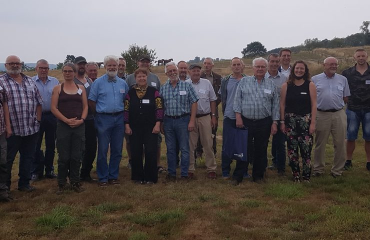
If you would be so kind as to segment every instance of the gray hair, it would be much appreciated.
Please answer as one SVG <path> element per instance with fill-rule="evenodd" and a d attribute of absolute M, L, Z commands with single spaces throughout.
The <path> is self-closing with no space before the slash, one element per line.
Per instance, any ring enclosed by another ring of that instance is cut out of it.
<path fill-rule="evenodd" d="M 271 57 L 279 58 L 279 54 L 275 53 L 271 53 L 272 54 L 269 54 L 267 59 L 269 62 Z"/>
<path fill-rule="evenodd" d="M 41 63 L 46 64 L 50 65 L 49 64 L 48 61 L 44 59 L 41 59 L 37 61 L 36 66 Z"/>
<path fill-rule="evenodd" d="M 213 59 L 210 57 L 206 57 L 203 62 L 203 64 L 205 60 L 210 60 L 213 66 L 214 64 Z"/>
<path fill-rule="evenodd" d="M 325 58 L 323 63 L 325 63 L 323 64 L 328 63 L 326 62 L 330 59 L 335 59 L 338 64 L 338 59 L 337 59 L 334 57 L 327 57 L 326 60 Z"/>
<path fill-rule="evenodd" d="M 89 62 L 88 62 L 85 67 L 86 68 L 91 65 L 93 65 L 97 67 L 99 70 L 99 67 L 97 63 L 95 62 L 91 62 L 93 61 Z"/>
<path fill-rule="evenodd" d="M 243 66 L 245 66 L 245 65 L 242 59 L 238 57 L 233 57 L 231 60 L 231 62 L 236 59 L 240 61 Z"/>
<path fill-rule="evenodd" d="M 107 62 L 112 60 L 116 62 L 118 66 L 119 62 L 119 58 L 117 56 L 113 55 L 109 55 L 105 57 L 104 60 L 104 66 L 105 66 Z"/>
<path fill-rule="evenodd" d="M 256 62 L 258 61 L 262 61 L 265 62 L 266 66 L 268 65 L 268 61 L 264 58 L 262 57 L 257 58 L 253 59 L 252 64 L 253 68 L 254 67 Z"/>
<path fill-rule="evenodd" d="M 167 73 L 167 67 L 172 65 L 176 67 L 177 70 L 179 68 L 177 67 L 175 62 L 168 62 L 165 66 L 165 73 Z"/>

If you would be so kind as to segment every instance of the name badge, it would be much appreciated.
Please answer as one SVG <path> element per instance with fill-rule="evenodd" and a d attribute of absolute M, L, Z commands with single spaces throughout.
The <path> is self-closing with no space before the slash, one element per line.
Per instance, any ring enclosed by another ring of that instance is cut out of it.
<path fill-rule="evenodd" d="M 142 103 L 147 104 L 151 103 L 150 102 L 150 100 L 148 99 L 144 99 L 143 98 Z"/>
<path fill-rule="evenodd" d="M 338 86 L 338 90 L 343 91 L 343 87 L 342 86 Z"/>
<path fill-rule="evenodd" d="M 308 93 L 306 92 L 301 92 L 301 94 L 305 95 L 306 94 Z"/>
<path fill-rule="evenodd" d="M 154 82 L 151 82 L 151 86 L 156 87 L 158 85 Z"/>
<path fill-rule="evenodd" d="M 179 94 L 182 95 L 186 95 L 187 94 L 186 91 L 179 91 Z"/>
<path fill-rule="evenodd" d="M 207 92 L 203 89 L 199 89 L 199 93 L 205 94 Z"/>
<path fill-rule="evenodd" d="M 271 90 L 267 89 L 264 89 L 264 93 L 271 94 Z"/>
<path fill-rule="evenodd" d="M 77 92 L 77 94 L 81 95 L 82 94 L 82 90 L 79 88 Z"/>
<path fill-rule="evenodd" d="M 120 93 L 125 93 L 125 89 L 120 89 Z"/>
<path fill-rule="evenodd" d="M 366 84 L 370 84 L 370 80 L 365 80 Z"/>
<path fill-rule="evenodd" d="M 84 85 L 85 88 L 88 88 L 90 85 L 87 81 Z"/>

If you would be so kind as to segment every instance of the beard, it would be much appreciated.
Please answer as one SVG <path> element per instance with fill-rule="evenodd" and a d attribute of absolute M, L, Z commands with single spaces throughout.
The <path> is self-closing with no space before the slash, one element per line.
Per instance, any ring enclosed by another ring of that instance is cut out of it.
<path fill-rule="evenodd" d="M 81 68 L 77 70 L 79 71 L 76 73 L 80 76 L 86 75 L 85 74 L 86 71 L 85 68 Z"/>
<path fill-rule="evenodd" d="M 18 69 L 7 69 L 6 72 L 10 75 L 17 75 L 21 73 L 21 69 L 20 68 Z"/>
<path fill-rule="evenodd" d="M 109 77 L 112 78 L 116 77 L 118 72 L 117 70 L 115 71 L 109 71 L 107 70 L 106 72 Z"/>

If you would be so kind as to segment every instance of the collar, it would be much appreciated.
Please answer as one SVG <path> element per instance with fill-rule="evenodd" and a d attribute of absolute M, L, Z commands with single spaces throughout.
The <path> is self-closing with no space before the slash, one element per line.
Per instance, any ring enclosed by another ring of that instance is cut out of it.
<path fill-rule="evenodd" d="M 42 81 L 38 76 L 37 74 L 36 77 L 36 81 L 38 81 L 42 82 Z M 46 82 L 51 81 L 49 76 L 47 76 L 47 78 Z"/>
<path fill-rule="evenodd" d="M 138 84 L 136 84 L 132 87 L 136 90 L 141 91 L 146 91 L 148 87 L 148 85 L 145 85 L 147 86 L 143 89 L 138 86 Z"/>
<path fill-rule="evenodd" d="M 279 78 L 282 76 L 279 74 L 282 74 L 278 71 L 276 76 L 273 76 L 267 71 L 265 75 L 265 78 L 270 78 L 274 79 Z"/>
<path fill-rule="evenodd" d="M 323 73 L 327 79 L 333 79 L 336 75 L 338 73 L 336 73 L 331 77 L 329 77 L 324 71 Z"/>

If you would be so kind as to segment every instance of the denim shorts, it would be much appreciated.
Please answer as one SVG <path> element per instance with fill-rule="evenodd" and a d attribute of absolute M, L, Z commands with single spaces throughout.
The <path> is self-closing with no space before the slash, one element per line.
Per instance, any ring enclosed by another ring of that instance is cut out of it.
<path fill-rule="evenodd" d="M 352 111 L 347 109 L 346 111 L 347 117 L 347 140 L 351 141 L 355 141 L 357 139 L 360 123 L 362 123 L 363 139 L 366 141 L 370 141 L 370 112 L 360 111 Z"/>

